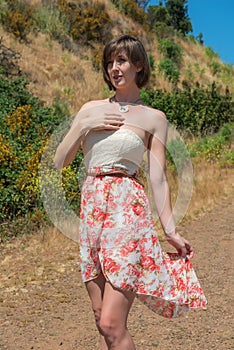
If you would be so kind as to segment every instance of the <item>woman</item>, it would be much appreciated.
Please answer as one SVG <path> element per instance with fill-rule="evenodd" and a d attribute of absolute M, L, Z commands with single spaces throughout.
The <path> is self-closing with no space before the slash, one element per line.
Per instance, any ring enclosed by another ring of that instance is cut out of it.
<path fill-rule="evenodd" d="M 133 341 L 127 329 L 127 320 L 130 309 L 136 296 L 154 311 L 166 317 L 174 317 L 182 315 L 191 307 L 206 306 L 206 301 L 190 262 L 194 252 L 190 243 L 178 234 L 172 215 L 169 188 L 165 171 L 165 146 L 167 134 L 167 120 L 163 112 L 144 106 L 140 96 L 140 89 L 149 81 L 150 69 L 145 49 L 139 40 L 129 35 L 122 35 L 106 45 L 103 54 L 103 70 L 104 78 L 110 89 L 115 91 L 114 96 L 106 100 L 89 102 L 83 106 L 75 118 L 69 131 L 59 146 L 55 156 L 56 167 L 60 169 L 72 162 L 79 148 L 83 149 L 87 175 L 83 185 L 81 202 L 80 251 L 82 277 L 91 300 L 96 322 L 101 338 L 101 349 L 135 350 Z M 178 251 L 173 254 L 163 254 L 158 240 L 144 188 L 136 177 L 145 151 L 148 155 L 149 176 L 154 201 L 160 221 L 168 242 Z"/>

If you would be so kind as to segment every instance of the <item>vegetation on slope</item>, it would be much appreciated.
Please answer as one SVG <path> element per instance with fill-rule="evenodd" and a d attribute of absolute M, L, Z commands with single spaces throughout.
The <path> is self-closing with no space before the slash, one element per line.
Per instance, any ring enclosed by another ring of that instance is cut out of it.
<path fill-rule="evenodd" d="M 38 181 L 38 168 L 46 142 L 56 128 L 73 110 L 77 110 L 84 101 L 93 98 L 109 97 L 109 93 L 102 82 L 100 68 L 101 50 L 105 41 L 122 31 L 142 37 L 147 47 L 152 70 L 152 77 L 150 86 L 140 92 L 146 104 L 165 111 L 170 122 L 186 136 L 191 157 L 202 159 L 211 164 L 215 163 L 219 167 L 232 167 L 234 162 L 232 149 L 234 109 L 232 91 L 233 66 L 223 64 L 211 48 L 204 47 L 201 41 L 187 35 L 191 24 L 185 13 L 180 14 L 185 21 L 179 22 L 172 18 L 173 12 L 170 7 L 174 1 L 166 1 L 167 6 L 162 5 L 150 7 L 147 12 L 137 6 L 138 2 L 129 0 L 119 2 L 111 1 L 67 1 L 63 0 L 49 1 L 20 1 L 4 0 L 1 5 L 0 16 L 5 31 L 1 32 L 9 47 L 14 43 L 14 47 L 21 53 L 19 72 L 27 76 L 29 83 L 23 77 L 11 78 L 11 67 L 16 67 L 11 58 L 7 58 L 8 65 L 5 61 L 6 56 L 0 54 L 0 62 L 3 67 L 0 77 L 0 124 L 1 128 L 0 145 L 0 165 L 1 181 L 0 217 L 2 237 L 20 232 L 27 222 L 38 224 L 44 217 Z M 83 161 L 80 153 L 75 162 L 63 171 L 63 184 L 70 206 L 77 207 L 78 201 L 77 167 Z M 180 141 L 175 141 L 172 147 L 183 163 Z M 173 158 L 168 154 L 169 169 L 173 170 Z M 37 93 L 45 102 L 43 102 L 29 90 Z M 134 24 L 131 18 L 138 19 L 139 23 Z M 17 224 L 12 226 L 12 220 L 16 220 Z M 185 6 L 186 0 L 179 3 Z"/>

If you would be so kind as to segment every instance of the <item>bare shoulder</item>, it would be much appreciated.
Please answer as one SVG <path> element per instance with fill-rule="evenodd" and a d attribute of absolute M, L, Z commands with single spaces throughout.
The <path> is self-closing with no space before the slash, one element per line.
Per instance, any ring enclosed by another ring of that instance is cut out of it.
<path fill-rule="evenodd" d="M 166 119 L 166 114 L 162 111 L 151 107 L 145 106 L 144 107 L 147 112 L 148 113 L 153 117 L 151 118 L 155 118 L 160 117 Z"/>
<path fill-rule="evenodd" d="M 164 112 L 160 110 L 156 109 L 146 106 L 144 106 L 146 116 L 151 130 L 154 131 L 155 131 L 162 128 L 164 125 L 166 128 L 167 124 L 167 118 Z"/>
<path fill-rule="evenodd" d="M 109 100 L 110 99 L 106 99 L 102 100 L 95 100 L 89 101 L 83 105 L 80 109 L 80 111 L 82 111 L 95 107 L 102 105 L 108 102 Z"/>

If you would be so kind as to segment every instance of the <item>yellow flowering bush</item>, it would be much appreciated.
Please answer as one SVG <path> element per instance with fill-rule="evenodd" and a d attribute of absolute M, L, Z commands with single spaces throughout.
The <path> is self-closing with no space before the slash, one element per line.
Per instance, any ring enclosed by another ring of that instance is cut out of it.
<path fill-rule="evenodd" d="M 74 40 L 83 42 L 87 43 L 93 40 L 101 42 L 104 42 L 110 39 L 112 22 L 108 13 L 106 12 L 104 3 L 103 5 L 95 1 L 85 2 L 78 4 L 77 3 L 63 0 L 58 0 L 57 2 L 61 15 L 65 16 L 69 34 L 71 35 Z"/>
<path fill-rule="evenodd" d="M 21 1 L 17 0 L 6 0 L 7 7 L 6 5 L 6 11 L 2 15 L 2 23 L 5 29 L 6 30 L 11 33 L 17 38 L 21 40 L 27 41 L 27 36 L 31 30 L 34 22 L 34 7 L 26 1 L 22 0 Z"/>
<path fill-rule="evenodd" d="M 19 106 L 14 110 L 7 115 L 6 119 L 6 123 L 8 126 L 11 133 L 18 137 L 20 137 L 26 133 L 28 129 L 32 124 L 32 119 L 31 119 L 33 111 L 33 107 L 30 105 L 22 105 L 24 106 Z"/>
<path fill-rule="evenodd" d="M 0 74 L 0 127 L 1 131 L 0 140 L 0 188 L 1 192 L 0 201 L 0 222 L 4 222 L 21 217 L 25 217 L 39 208 L 43 211 L 43 205 L 41 197 L 39 179 L 39 171 L 42 155 L 46 148 L 47 142 L 51 135 L 65 118 L 61 111 L 62 109 L 55 105 L 53 108 L 45 107 L 39 99 L 29 93 L 27 89 L 27 82 L 21 78 L 10 80 Z M 63 172 L 62 184 L 65 194 L 70 205 L 75 207 L 79 207 L 79 190 L 76 180 L 77 167 L 81 161 L 81 154 L 74 163 Z M 48 170 L 52 175 L 57 169 L 52 169 L 53 165 L 53 156 L 56 146 L 56 142 L 53 147 L 49 161 L 51 165 Z"/>

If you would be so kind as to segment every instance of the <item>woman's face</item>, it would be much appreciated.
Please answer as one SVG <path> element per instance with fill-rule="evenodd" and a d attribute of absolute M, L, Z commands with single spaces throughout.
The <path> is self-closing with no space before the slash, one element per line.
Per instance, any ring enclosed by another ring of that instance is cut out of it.
<path fill-rule="evenodd" d="M 129 88 L 133 85 L 137 86 L 136 85 L 136 75 L 139 70 L 135 65 L 133 65 L 125 53 L 126 52 L 121 52 L 116 55 L 112 57 L 108 63 L 107 69 L 112 85 L 117 89 Z"/>

